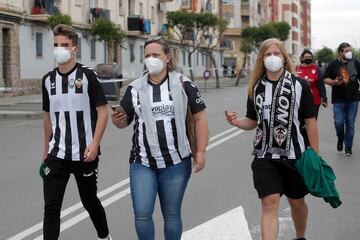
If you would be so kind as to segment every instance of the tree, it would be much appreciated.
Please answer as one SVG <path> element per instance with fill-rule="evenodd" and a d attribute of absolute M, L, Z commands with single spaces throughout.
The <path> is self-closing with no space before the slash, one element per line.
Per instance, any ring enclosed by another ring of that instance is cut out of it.
<path fill-rule="evenodd" d="M 72 25 L 72 21 L 70 16 L 65 14 L 55 13 L 57 14 L 52 15 L 48 17 L 48 23 L 52 29 L 57 25 L 59 24 L 63 24 L 71 26 Z"/>
<path fill-rule="evenodd" d="M 202 30 L 206 24 L 205 19 L 212 19 L 206 15 L 210 13 L 200 13 L 188 12 L 184 10 L 180 10 L 178 11 L 171 11 L 167 13 L 167 20 L 170 28 L 172 28 L 176 37 L 175 40 L 180 41 L 180 46 L 184 51 L 188 53 L 188 63 L 190 70 L 190 78 L 194 81 L 194 76 L 192 68 L 192 60 L 191 55 L 198 49 L 199 49 L 204 32 Z"/>
<path fill-rule="evenodd" d="M 99 18 L 95 20 L 95 21 L 91 26 L 91 34 L 98 37 L 100 41 L 104 41 L 106 44 L 107 49 L 110 54 L 111 49 L 113 49 L 114 53 L 113 58 L 113 62 L 117 62 L 117 52 L 119 45 L 121 48 L 121 45 L 123 41 L 126 36 L 124 32 L 121 29 L 121 28 L 111 21 L 111 20 L 103 18 Z"/>
<path fill-rule="evenodd" d="M 276 38 L 282 41 L 283 41 L 287 40 L 290 32 L 291 27 L 290 26 L 287 22 L 273 22 L 257 27 L 247 27 L 242 30 L 241 37 L 246 43 L 253 46 L 253 48 L 259 48 L 260 44 L 265 40 L 269 38 Z"/>
<path fill-rule="evenodd" d="M 221 39 L 221 37 L 224 32 L 227 28 L 228 22 L 225 20 L 213 14 L 209 13 L 200 16 L 201 21 L 203 21 L 203 41 L 204 47 L 199 48 L 199 51 L 203 52 L 204 54 L 210 58 L 211 64 L 215 70 L 216 82 L 216 88 L 220 88 L 220 80 L 218 70 L 215 59 L 213 55 L 213 51 L 219 46 Z"/>
<path fill-rule="evenodd" d="M 323 47 L 322 49 L 318 50 L 315 54 L 315 58 L 320 61 L 324 63 L 328 63 L 334 59 L 334 51 L 327 47 Z"/>

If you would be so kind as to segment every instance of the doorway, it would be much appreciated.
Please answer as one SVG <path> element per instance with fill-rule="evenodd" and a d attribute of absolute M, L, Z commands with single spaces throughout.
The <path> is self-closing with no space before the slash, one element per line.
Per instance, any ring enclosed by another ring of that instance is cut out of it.
<path fill-rule="evenodd" d="M 2 64 L 2 70 L 3 68 L 2 74 L 3 84 L 5 88 L 11 87 L 10 76 L 9 77 L 10 69 L 10 29 L 6 28 L 3 28 L 2 31 L 2 45 L 3 43 L 2 50 L 2 57 L 3 61 Z"/>

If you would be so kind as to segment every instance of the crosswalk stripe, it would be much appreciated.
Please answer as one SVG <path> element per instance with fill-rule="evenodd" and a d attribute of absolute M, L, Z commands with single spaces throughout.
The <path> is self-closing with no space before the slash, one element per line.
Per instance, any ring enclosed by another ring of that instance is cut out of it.
<path fill-rule="evenodd" d="M 252 239 L 244 213 L 244 209 L 240 206 L 235 208 L 204 223 L 194 228 L 183 233 L 182 240 L 238 240 L 252 240 Z"/>

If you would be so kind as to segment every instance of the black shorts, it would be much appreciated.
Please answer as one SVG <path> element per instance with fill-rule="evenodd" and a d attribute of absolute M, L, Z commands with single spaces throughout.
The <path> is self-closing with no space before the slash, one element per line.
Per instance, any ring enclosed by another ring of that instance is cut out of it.
<path fill-rule="evenodd" d="M 278 193 L 281 195 L 284 194 L 288 197 L 294 199 L 299 199 L 304 197 L 308 192 L 302 179 L 295 166 L 296 160 L 282 159 L 263 159 L 255 158 L 251 165 L 253 176 L 254 186 L 258 193 L 259 198 L 262 198 L 268 195 Z"/>

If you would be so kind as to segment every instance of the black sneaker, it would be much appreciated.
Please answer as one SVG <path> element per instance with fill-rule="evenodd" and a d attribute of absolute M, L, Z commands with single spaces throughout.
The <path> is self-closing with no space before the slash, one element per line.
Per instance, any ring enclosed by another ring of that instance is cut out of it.
<path fill-rule="evenodd" d="M 346 148 L 345 151 L 346 156 L 351 156 L 352 154 L 352 149 L 350 148 Z"/>
<path fill-rule="evenodd" d="M 294 240 L 306 240 L 306 238 L 293 238 L 295 239 L 291 239 Z"/>
<path fill-rule="evenodd" d="M 342 152 L 343 150 L 343 139 L 338 138 L 337 147 L 337 151 Z"/>

